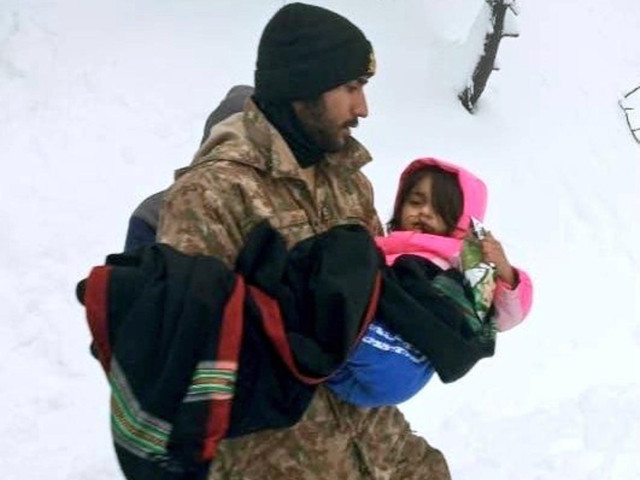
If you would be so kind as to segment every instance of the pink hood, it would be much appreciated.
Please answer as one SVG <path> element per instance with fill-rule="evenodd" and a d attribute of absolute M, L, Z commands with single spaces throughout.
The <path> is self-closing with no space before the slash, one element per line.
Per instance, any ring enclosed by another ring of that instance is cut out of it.
<path fill-rule="evenodd" d="M 410 174 L 426 166 L 432 165 L 437 166 L 447 171 L 457 174 L 459 182 L 463 195 L 463 211 L 452 237 L 447 237 L 411 231 L 399 231 L 391 232 L 387 237 L 377 237 L 376 242 L 387 256 L 387 263 L 391 264 L 401 254 L 413 254 L 425 256 L 444 268 L 448 267 L 452 258 L 459 255 L 462 241 L 468 230 L 471 216 L 483 221 L 487 203 L 487 190 L 483 181 L 463 168 L 435 158 L 422 158 L 413 161 L 406 167 L 401 176 L 398 187 L 398 192 Z M 396 197 L 396 205 L 400 199 Z"/>

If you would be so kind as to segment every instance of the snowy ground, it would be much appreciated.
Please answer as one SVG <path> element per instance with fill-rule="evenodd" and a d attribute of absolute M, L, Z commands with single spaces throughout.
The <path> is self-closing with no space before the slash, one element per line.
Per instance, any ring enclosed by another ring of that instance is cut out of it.
<path fill-rule="evenodd" d="M 402 407 L 415 428 L 447 455 L 455 479 L 521 480 L 525 479 L 632 480 L 640 479 L 640 374 L 640 256 L 637 245 L 640 234 L 640 148 L 629 132 L 617 100 L 640 84 L 640 3 L 636 0 L 520 1 L 519 39 L 504 39 L 499 55 L 500 71 L 493 74 L 476 115 L 470 116 L 458 103 L 455 95 L 473 67 L 484 30 L 483 0 L 339 0 L 318 3 L 345 14 L 363 29 L 376 48 L 379 72 L 367 88 L 371 114 L 355 133 L 376 158 L 367 170 L 376 190 L 376 204 L 382 218 L 388 218 L 398 174 L 410 159 L 430 155 L 460 163 L 486 179 L 490 193 L 487 223 L 505 247 L 511 260 L 531 272 L 535 286 L 534 308 L 526 323 L 499 338 L 498 355 L 479 364 L 466 378 L 450 386 L 435 382 Z M 232 84 L 251 82 L 259 33 L 281 1 L 53 0 L 0 0 L 0 250 L 0 380 L 4 392 L 0 400 L 0 468 L 2 479 L 101 480 L 121 478 L 109 440 L 106 384 L 97 363 L 88 354 L 89 334 L 73 294 L 74 284 L 107 254 L 122 248 L 128 215 L 143 197 L 170 184 L 173 169 L 187 164 L 198 143 L 205 118 Z"/>

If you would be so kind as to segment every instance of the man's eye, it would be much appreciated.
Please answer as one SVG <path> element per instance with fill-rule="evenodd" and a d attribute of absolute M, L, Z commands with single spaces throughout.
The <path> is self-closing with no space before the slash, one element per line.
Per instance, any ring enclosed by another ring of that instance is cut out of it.
<path fill-rule="evenodd" d="M 351 93 L 355 93 L 360 88 L 360 84 L 356 83 L 348 83 L 345 85 L 348 92 Z"/>

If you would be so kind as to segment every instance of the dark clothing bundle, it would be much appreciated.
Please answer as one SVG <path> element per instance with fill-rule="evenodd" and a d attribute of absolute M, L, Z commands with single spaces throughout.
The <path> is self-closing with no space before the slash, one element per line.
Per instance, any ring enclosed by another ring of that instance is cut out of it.
<path fill-rule="evenodd" d="M 204 479 L 219 440 L 266 429 L 287 427 L 297 422 L 309 404 L 316 386 L 334 372 L 346 359 L 378 309 L 389 325 L 428 356 L 443 381 L 452 381 L 466 373 L 476 361 L 493 353 L 493 343 L 488 344 L 464 326 L 464 313 L 428 287 L 430 267 L 425 259 L 409 256 L 387 268 L 371 236 L 360 226 L 340 226 L 301 242 L 287 253 L 283 238 L 265 222 L 252 231 L 233 272 L 213 257 L 184 255 L 166 245 L 158 244 L 127 254 L 108 256 L 106 265 L 94 268 L 78 292 L 85 305 L 96 351 L 112 388 L 112 432 L 120 464 L 127 479 Z"/>
<path fill-rule="evenodd" d="M 238 260 L 236 273 L 230 271 L 214 257 L 184 255 L 166 245 L 158 244 L 138 250 L 133 254 L 109 255 L 105 266 L 95 267 L 81 289 L 96 352 L 108 376 L 112 391 L 112 431 L 121 467 L 128 479 L 169 479 L 198 478 L 205 474 L 220 438 L 247 434 L 257 430 L 288 427 L 298 420 L 310 402 L 315 386 L 341 364 L 372 318 L 380 287 L 380 267 L 382 260 L 371 237 L 360 227 L 340 228 L 303 242 L 288 254 L 282 237 L 264 224 L 253 231 Z"/>

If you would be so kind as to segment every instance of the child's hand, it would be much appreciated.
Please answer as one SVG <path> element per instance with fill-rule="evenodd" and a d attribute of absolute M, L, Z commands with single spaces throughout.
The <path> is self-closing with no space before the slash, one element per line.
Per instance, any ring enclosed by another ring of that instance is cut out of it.
<path fill-rule="evenodd" d="M 491 233 L 487 231 L 486 234 L 485 239 L 481 241 L 484 262 L 493 263 L 496 267 L 497 274 L 499 278 L 513 288 L 516 286 L 517 277 L 515 271 L 509 262 L 505 254 L 500 242 L 495 239 Z"/>

